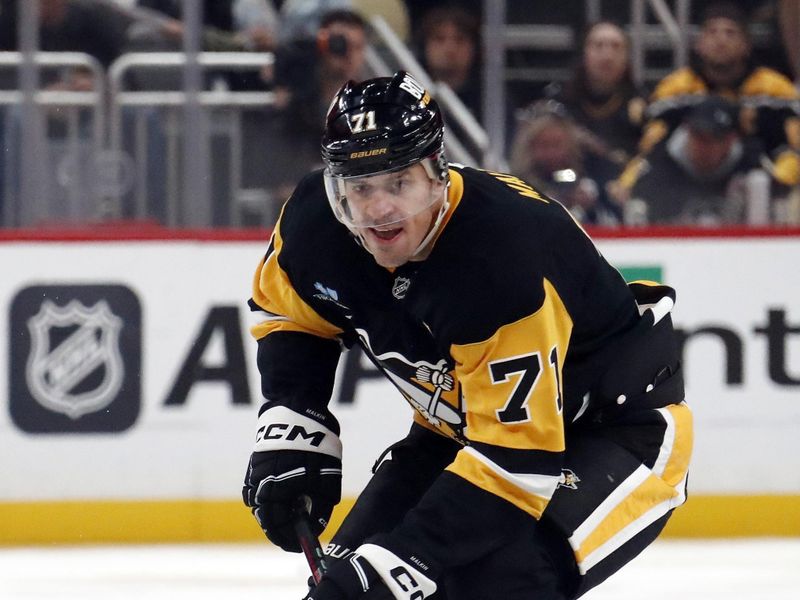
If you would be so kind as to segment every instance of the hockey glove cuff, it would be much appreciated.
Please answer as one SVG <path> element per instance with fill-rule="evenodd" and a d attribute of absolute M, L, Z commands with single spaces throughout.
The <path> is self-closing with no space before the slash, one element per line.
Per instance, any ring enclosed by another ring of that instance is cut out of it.
<path fill-rule="evenodd" d="M 415 555 L 404 559 L 385 547 L 372 543 L 365 543 L 349 556 L 334 563 L 315 589 L 310 591 L 307 600 L 352 600 L 371 598 L 394 598 L 398 600 L 421 600 L 430 596 L 436 591 L 437 585 L 430 576 L 430 567 Z"/>
<path fill-rule="evenodd" d="M 301 552 L 294 530 L 294 511 L 299 497 L 307 496 L 311 502 L 309 509 L 313 533 L 318 536 L 326 526 L 334 507 L 341 499 L 341 445 L 337 433 L 314 420 L 283 406 L 273 406 L 264 411 L 259 418 L 257 440 L 250 461 L 242 490 L 244 503 L 251 508 L 257 521 L 271 541 L 286 551 Z"/>

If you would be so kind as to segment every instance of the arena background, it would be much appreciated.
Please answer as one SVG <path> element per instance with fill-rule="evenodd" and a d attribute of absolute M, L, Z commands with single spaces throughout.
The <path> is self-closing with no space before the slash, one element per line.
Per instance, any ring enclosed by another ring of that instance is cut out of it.
<path fill-rule="evenodd" d="M 253 441 L 259 394 L 254 341 L 249 337 L 246 301 L 253 272 L 267 245 L 268 232 L 122 230 L 111 227 L 90 231 L 0 232 L 0 340 L 0 386 L 8 401 L 0 416 L 0 545 L 114 542 L 257 541 L 263 536 L 239 497 L 241 481 Z M 599 249 L 629 279 L 645 277 L 664 281 L 679 290 L 674 323 L 684 332 L 687 396 L 696 416 L 697 435 L 687 503 L 667 525 L 667 537 L 800 536 L 800 401 L 800 309 L 799 230 L 750 229 L 737 231 L 657 230 L 596 234 Z M 410 411 L 396 391 L 356 355 L 344 355 L 331 406 L 343 425 L 345 498 L 330 526 L 335 528 L 370 475 L 371 464 L 386 445 L 403 436 L 410 423 Z M 72 368 L 88 355 L 101 367 L 92 375 Z M 47 351 L 66 340 L 69 353 Z"/>

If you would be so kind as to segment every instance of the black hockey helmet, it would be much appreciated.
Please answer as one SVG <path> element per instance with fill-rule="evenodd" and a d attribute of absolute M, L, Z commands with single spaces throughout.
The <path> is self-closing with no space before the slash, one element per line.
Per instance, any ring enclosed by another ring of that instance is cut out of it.
<path fill-rule="evenodd" d="M 426 170 L 432 178 L 443 180 L 447 177 L 447 165 L 443 151 L 443 118 L 438 104 L 423 87 L 406 71 L 397 71 L 394 76 L 370 79 L 360 83 L 348 82 L 337 93 L 328 112 L 321 148 L 327 177 L 344 178 L 376 174 L 398 170 L 424 160 Z"/>

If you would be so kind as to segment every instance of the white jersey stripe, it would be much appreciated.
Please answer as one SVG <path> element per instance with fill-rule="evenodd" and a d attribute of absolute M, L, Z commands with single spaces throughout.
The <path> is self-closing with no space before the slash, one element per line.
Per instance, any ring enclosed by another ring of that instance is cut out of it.
<path fill-rule="evenodd" d="M 558 485 L 561 475 L 556 476 L 537 474 L 522 474 L 510 472 L 504 469 L 480 453 L 472 447 L 468 446 L 459 450 L 468 454 L 481 462 L 494 472 L 517 487 L 531 494 L 549 501 Z"/>
<path fill-rule="evenodd" d="M 674 507 L 671 499 L 658 504 L 622 529 L 615 535 L 584 558 L 578 565 L 580 574 L 584 575 L 594 566 L 661 517 Z"/>
<path fill-rule="evenodd" d="M 610 494 L 577 529 L 573 533 L 569 540 L 570 545 L 577 551 L 586 539 L 616 507 L 620 504 L 633 492 L 651 475 L 651 471 L 645 465 L 641 465 Z"/>
<path fill-rule="evenodd" d="M 667 408 L 660 408 L 656 410 L 661 414 L 665 421 L 666 427 L 658 456 L 653 467 L 652 471 L 657 477 L 662 477 L 665 469 L 671 456 L 674 447 L 676 431 L 674 418 Z"/>
<path fill-rule="evenodd" d="M 676 441 L 676 423 L 674 417 L 668 408 L 655 409 L 664 418 L 666 426 L 658 456 L 652 470 L 643 465 L 639 466 L 575 531 L 568 541 L 577 553 L 586 540 L 613 510 L 628 499 L 635 491 L 651 474 L 661 479 L 673 454 Z M 676 494 L 652 507 L 584 557 L 578 563 L 579 571 L 583 576 L 592 568 L 671 510 L 683 504 L 686 499 L 685 491 L 688 472 L 674 488 Z"/>
<path fill-rule="evenodd" d="M 580 573 L 584 575 L 594 566 L 660 518 L 664 516 L 667 512 L 685 503 L 685 491 L 687 476 L 685 476 L 676 488 L 678 495 L 655 506 L 621 530 L 614 536 L 585 557 L 578 565 Z"/>
<path fill-rule="evenodd" d="M 291 321 L 287 317 L 261 310 L 251 311 L 248 316 L 248 321 L 251 326 L 255 326 L 265 322 L 280 322 Z"/>

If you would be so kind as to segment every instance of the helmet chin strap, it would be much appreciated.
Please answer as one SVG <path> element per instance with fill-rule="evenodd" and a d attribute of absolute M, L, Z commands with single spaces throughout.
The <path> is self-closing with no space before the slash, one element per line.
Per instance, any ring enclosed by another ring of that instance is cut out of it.
<path fill-rule="evenodd" d="M 450 204 L 448 199 L 449 179 L 442 190 L 442 200 L 440 208 L 436 217 L 431 226 L 429 231 L 417 247 L 409 260 L 412 261 L 424 258 L 427 247 L 440 229 L 443 219 L 449 208 Z"/>

